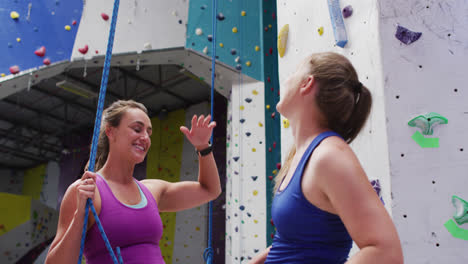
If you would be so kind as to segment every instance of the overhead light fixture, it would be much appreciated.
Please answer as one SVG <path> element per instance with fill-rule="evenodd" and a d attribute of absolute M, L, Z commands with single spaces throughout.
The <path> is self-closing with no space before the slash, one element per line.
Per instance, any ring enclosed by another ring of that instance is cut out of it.
<path fill-rule="evenodd" d="M 64 80 L 56 83 L 56 86 L 63 89 L 64 90 L 74 94 L 88 99 L 98 97 L 97 93 L 91 90 L 92 88 L 86 85 L 81 83 L 77 83 L 68 79 Z"/>

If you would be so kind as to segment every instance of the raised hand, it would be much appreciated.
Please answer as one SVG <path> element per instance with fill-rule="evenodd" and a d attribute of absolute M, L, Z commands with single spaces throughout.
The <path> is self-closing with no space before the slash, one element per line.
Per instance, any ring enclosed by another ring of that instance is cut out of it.
<path fill-rule="evenodd" d="M 194 115 L 191 122 L 191 127 L 190 131 L 187 127 L 183 126 L 180 127 L 181 132 L 183 133 L 192 144 L 193 146 L 199 150 L 205 149 L 208 145 L 213 130 L 216 125 L 216 122 L 211 122 L 211 116 L 204 117 L 204 115 L 199 115 L 201 116 Z"/>

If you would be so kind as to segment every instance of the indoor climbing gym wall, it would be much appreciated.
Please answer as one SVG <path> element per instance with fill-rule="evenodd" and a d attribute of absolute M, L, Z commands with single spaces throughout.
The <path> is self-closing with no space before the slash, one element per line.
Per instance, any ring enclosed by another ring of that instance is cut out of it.
<path fill-rule="evenodd" d="M 466 248 L 468 241 L 467 209 L 468 193 L 467 163 L 468 125 L 468 93 L 466 85 L 466 70 L 468 66 L 468 32 L 466 28 L 468 21 L 468 11 L 467 2 L 462 0 L 442 1 L 399 1 L 381 1 L 379 8 L 380 18 L 380 32 L 388 138 L 391 182 L 393 198 L 393 217 L 401 238 L 406 263 L 467 263 L 468 259 Z"/>
<path fill-rule="evenodd" d="M 358 157 L 369 179 L 380 186 L 380 193 L 387 209 L 391 213 L 392 204 L 391 195 L 388 144 L 394 144 L 391 141 L 387 142 L 386 116 L 384 107 L 385 103 L 384 82 L 380 52 L 379 27 L 379 13 L 377 1 L 337 1 L 333 0 L 325 1 L 310 1 L 302 0 L 288 1 L 282 0 L 277 2 L 278 7 L 278 25 L 279 77 L 280 83 L 284 83 L 289 76 L 296 70 L 298 65 L 310 54 L 318 52 L 333 51 L 344 55 L 352 62 L 356 69 L 360 80 L 371 92 L 373 97 L 373 104 L 370 116 L 361 133 L 351 145 Z M 286 157 L 292 145 L 291 128 L 288 120 L 282 118 L 281 126 L 282 158 Z M 351 252 L 357 251 L 356 246 Z"/>
<path fill-rule="evenodd" d="M 0 64 L 0 71 L 1 77 L 11 74 L 15 74 L 22 71 L 47 65 L 70 59 L 77 32 L 79 26 L 83 8 L 83 1 L 79 0 L 75 1 L 70 1 L 54 0 L 37 2 L 33 1 L 12 1 L 2 0 L 0 11 L 0 23 L 3 27 L 0 31 L 0 53 L 2 57 Z"/>
<path fill-rule="evenodd" d="M 175 0 L 171 1 L 157 0 L 133 0 L 131 1 L 121 1 L 120 4 L 114 42 L 113 51 L 114 54 L 123 53 L 132 53 L 136 52 L 140 53 L 147 50 L 156 50 L 167 49 L 184 46 L 186 38 L 186 27 L 188 12 L 188 0 Z M 84 7 L 80 25 L 73 50 L 72 59 L 78 59 L 82 58 L 87 59 L 99 55 L 104 55 L 106 50 L 108 34 L 103 34 L 103 32 L 109 32 L 112 12 L 114 4 L 114 0 L 104 0 L 100 1 L 86 1 Z"/>
<path fill-rule="evenodd" d="M 0 174 L 2 181 L 9 180 L 8 184 L 2 185 L 0 195 L 0 263 L 32 263 L 51 241 L 55 234 L 58 218 L 58 211 L 56 210 L 59 173 L 59 165 L 55 162 L 50 162 L 22 172 L 15 172 L 6 170 L 2 170 Z"/>

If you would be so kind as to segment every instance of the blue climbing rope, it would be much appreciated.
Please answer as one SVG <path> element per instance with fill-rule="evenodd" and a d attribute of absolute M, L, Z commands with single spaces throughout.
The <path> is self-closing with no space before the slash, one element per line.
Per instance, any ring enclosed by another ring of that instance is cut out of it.
<path fill-rule="evenodd" d="M 101 123 L 102 115 L 104 104 L 109 72 L 116 26 L 118 12 L 120 0 L 115 0 L 113 10 L 108 42 L 103 71 L 99 96 L 94 128 L 91 151 L 89 163 L 89 171 L 93 172 L 94 171 L 96 155 Z M 88 199 L 86 205 L 84 222 L 82 234 L 78 264 L 81 264 L 86 236 L 88 216 L 90 208 L 92 212 L 97 225 L 112 259 L 114 264 L 123 264 L 122 258 L 120 254 L 120 248 L 117 248 L 118 261 L 111 246 L 96 212 L 95 208 L 91 199 Z"/>
<path fill-rule="evenodd" d="M 216 19 L 217 13 L 217 0 L 212 0 L 212 32 L 213 36 L 212 43 L 212 54 L 211 77 L 211 119 L 214 120 L 214 91 L 215 81 L 216 73 L 215 75 L 216 59 L 216 29 L 217 17 Z M 208 232 L 208 245 L 203 254 L 204 259 L 207 264 L 211 264 L 213 260 L 212 235 L 212 203 L 210 200 L 209 205 Z M 213 133 L 210 140 L 213 144 Z"/>

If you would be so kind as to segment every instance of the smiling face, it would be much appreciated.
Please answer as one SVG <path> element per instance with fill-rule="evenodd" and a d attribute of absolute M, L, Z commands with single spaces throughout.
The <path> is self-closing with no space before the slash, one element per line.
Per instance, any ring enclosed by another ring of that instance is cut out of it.
<path fill-rule="evenodd" d="M 133 163 L 137 164 L 143 161 L 151 144 L 151 140 L 150 137 L 152 133 L 151 121 L 150 120 L 146 113 L 139 109 L 135 108 L 131 108 L 126 110 L 126 111 L 117 127 L 109 127 L 106 129 L 106 133 L 109 137 L 110 151 L 114 151 L 118 153 L 118 155 L 123 157 Z"/>

